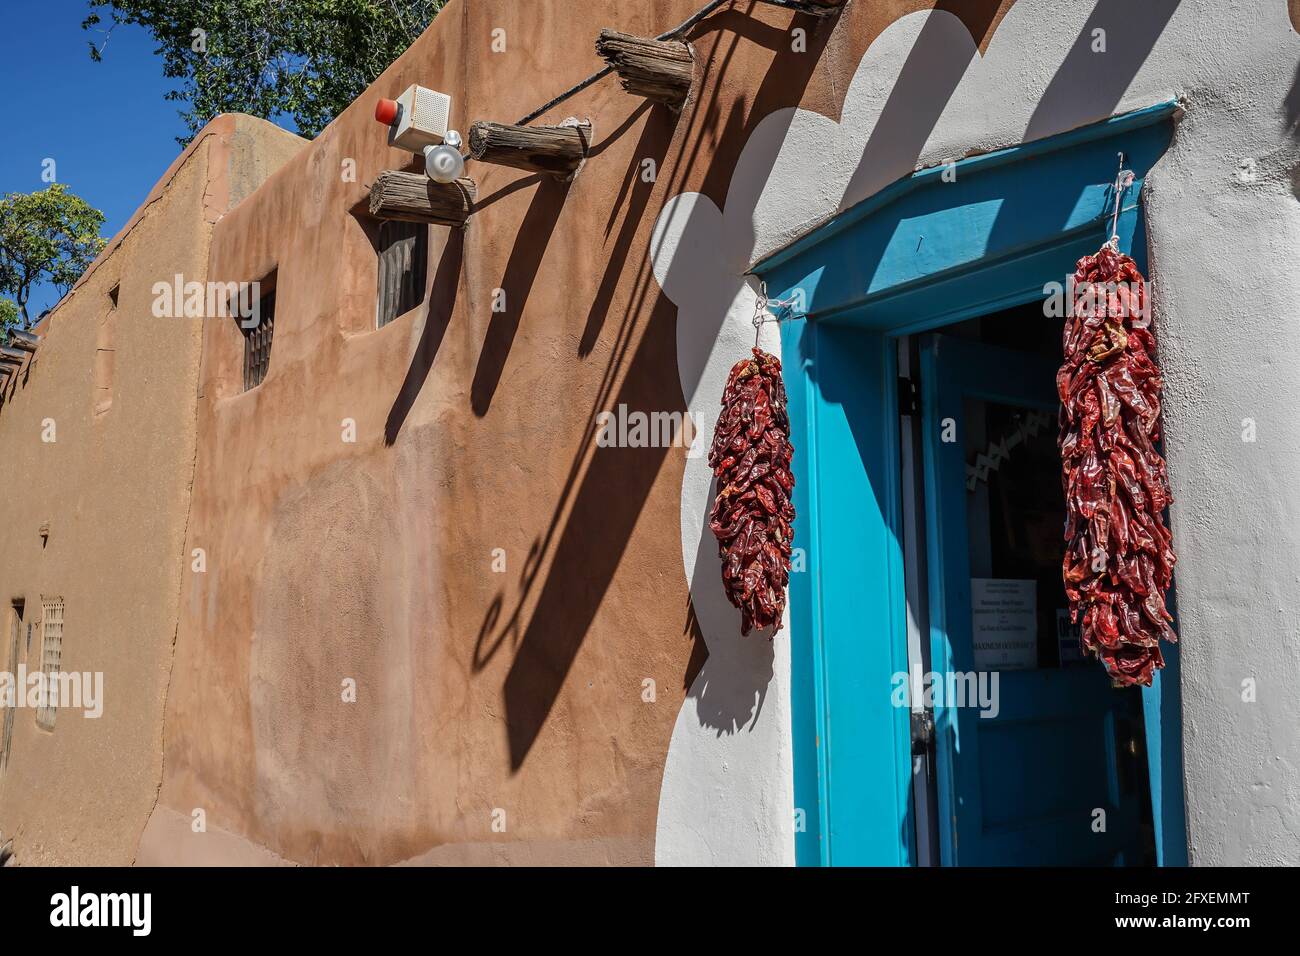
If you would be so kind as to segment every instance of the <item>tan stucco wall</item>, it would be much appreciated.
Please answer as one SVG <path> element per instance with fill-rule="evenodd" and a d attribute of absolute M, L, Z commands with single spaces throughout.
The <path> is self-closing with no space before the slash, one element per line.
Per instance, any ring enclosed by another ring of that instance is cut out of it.
<path fill-rule="evenodd" d="M 0 778 L 0 834 L 13 839 L 20 864 L 128 864 L 134 859 L 139 838 L 156 798 L 162 770 L 162 714 L 171 662 L 195 444 L 195 407 L 202 321 L 153 316 L 153 284 L 180 273 L 187 279 L 205 279 L 212 224 L 268 172 L 301 147 L 303 141 L 259 119 L 225 116 L 213 121 L 169 170 L 99 260 L 38 328 L 44 336 L 33 359 L 6 391 L 0 410 L 0 588 L 0 668 L 8 668 L 11 601 L 25 599 L 25 622 L 40 621 L 42 595 L 64 598 L 63 671 L 103 672 L 103 716 L 89 720 L 78 710 L 59 710 L 53 732 L 36 727 L 34 709 L 17 710 L 10 759 Z M 40 666 L 41 628 L 35 627 L 29 649 L 23 634 L 19 659 L 35 670 Z M 53 420 L 54 442 L 42 441 L 45 420 Z M 108 293 L 119 287 L 116 310 Z M 37 532 L 48 523 L 48 543 Z"/>
<path fill-rule="evenodd" d="M 591 420 L 602 409 L 682 410 L 671 304 L 661 296 L 647 263 L 648 234 L 665 197 L 689 188 L 723 197 L 737 152 L 760 117 L 802 101 L 831 114 L 864 48 L 894 17 L 923 3 L 856 4 L 833 52 L 822 50 L 831 30 L 806 17 L 809 53 L 790 52 L 789 11 L 720 12 L 695 33 L 699 88 L 679 119 L 602 81 L 541 120 L 594 119 L 594 154 L 569 186 L 471 162 L 480 202 L 467 232 L 432 229 L 427 303 L 375 332 L 375 254 L 353 212 L 380 170 L 409 166 L 411 155 L 387 148 L 373 103 L 416 82 L 453 94 L 452 125 L 464 132 L 475 119 L 511 121 L 600 66 L 591 45 L 601 25 L 651 35 L 688 17 L 697 0 L 662 0 L 634 8 L 608 0 L 583 0 L 579 26 L 547 4 L 451 2 L 421 39 L 319 137 L 216 226 L 210 258 L 214 280 L 251 282 L 276 270 L 276 330 L 267 379 L 242 393 L 242 341 L 232 322 L 206 328 L 194 494 L 185 550 L 204 548 L 208 570 L 184 576 L 159 815 L 142 842 L 141 861 L 234 861 L 260 848 L 298 863 L 494 862 L 652 863 L 657 805 L 669 736 L 701 654 L 682 566 L 679 532 L 682 449 L 594 449 Z M 219 839 L 176 828 L 200 808 Z M 492 53 L 493 29 L 505 29 L 507 52 Z M 644 679 L 656 681 L 657 701 L 642 701 Z M 357 682 L 357 702 L 342 701 L 346 679 Z M 506 572 L 493 572 L 494 549 L 505 550 Z M 641 178 L 645 159 L 657 163 L 657 181 Z M 495 289 L 505 290 L 506 311 L 492 312 Z M 356 442 L 343 441 L 345 419 L 356 421 Z"/>

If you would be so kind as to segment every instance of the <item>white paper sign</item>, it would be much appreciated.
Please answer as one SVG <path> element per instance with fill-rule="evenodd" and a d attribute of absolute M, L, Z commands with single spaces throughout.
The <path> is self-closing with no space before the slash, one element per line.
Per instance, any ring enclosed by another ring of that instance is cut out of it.
<path fill-rule="evenodd" d="M 1033 669 L 1037 667 L 1037 637 L 1036 584 L 1035 580 L 971 578 L 974 665 L 977 671 L 992 671 Z"/>

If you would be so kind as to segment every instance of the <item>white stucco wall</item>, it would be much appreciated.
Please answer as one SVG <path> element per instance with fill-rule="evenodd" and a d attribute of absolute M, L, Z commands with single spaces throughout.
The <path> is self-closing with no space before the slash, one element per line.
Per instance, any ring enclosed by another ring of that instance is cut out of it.
<path fill-rule="evenodd" d="M 1176 96 L 1188 106 L 1172 147 L 1146 180 L 1154 300 L 1166 379 L 1166 444 L 1175 496 L 1171 522 L 1180 559 L 1176 579 L 1183 648 L 1184 755 L 1191 859 L 1196 864 L 1300 863 L 1300 516 L 1300 496 L 1291 490 L 1300 460 L 1300 213 L 1295 196 L 1300 144 L 1286 105 L 1300 115 L 1300 45 L 1283 0 L 1097 0 L 1019 0 L 1007 13 L 982 57 L 958 18 L 944 12 L 911 14 L 888 27 L 861 58 L 838 123 L 806 110 L 781 110 L 758 126 L 741 157 L 723 209 L 694 192 L 672 198 L 659 217 L 650 254 L 657 279 L 678 310 L 679 369 L 689 408 L 714 409 L 727 369 L 752 345 L 752 295 L 740 278 L 753 261 L 920 166 L 1043 137 Z M 738 637 L 738 615 L 725 604 L 704 516 L 709 502 L 708 467 L 698 457 L 687 464 L 682 491 L 683 558 L 709 656 L 677 719 L 660 800 L 656 858 L 661 863 L 789 863 L 793 857 L 787 631 L 770 650 Z M 725 310 L 721 334 L 694 341 Z M 1254 420 L 1258 440 L 1242 442 L 1243 419 Z M 1106 52 L 1092 51 L 1097 28 L 1105 30 Z M 1255 681 L 1255 699 L 1243 701 L 1243 681 Z M 749 708 L 753 686 L 765 687 Z"/>

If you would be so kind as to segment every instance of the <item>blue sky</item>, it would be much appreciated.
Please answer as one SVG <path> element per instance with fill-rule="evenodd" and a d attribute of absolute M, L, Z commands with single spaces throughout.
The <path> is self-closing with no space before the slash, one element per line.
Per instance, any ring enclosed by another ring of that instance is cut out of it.
<path fill-rule="evenodd" d="M 0 11 L 0 193 L 34 191 L 47 187 L 41 178 L 44 159 L 54 159 L 57 179 L 105 214 L 104 236 L 111 237 L 129 218 L 180 150 L 174 139 L 186 133 L 174 104 L 163 97 L 176 83 L 165 79 L 150 35 L 140 27 L 115 28 L 100 63 L 91 62 L 87 41 L 104 37 L 79 27 L 87 12 L 86 0 L 6 0 Z M 33 318 L 58 299 L 57 289 L 41 288 L 33 292 L 28 308 Z"/>

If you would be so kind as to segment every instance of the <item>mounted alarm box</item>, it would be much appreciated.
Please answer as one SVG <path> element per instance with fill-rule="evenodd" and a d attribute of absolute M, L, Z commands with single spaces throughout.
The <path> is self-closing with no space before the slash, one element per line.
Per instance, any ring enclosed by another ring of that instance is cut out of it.
<path fill-rule="evenodd" d="M 441 145 L 446 136 L 451 104 L 451 96 L 412 83 L 396 100 L 381 100 L 376 108 L 376 118 L 389 125 L 388 141 L 391 146 L 396 146 L 418 154 L 427 146 Z"/>

